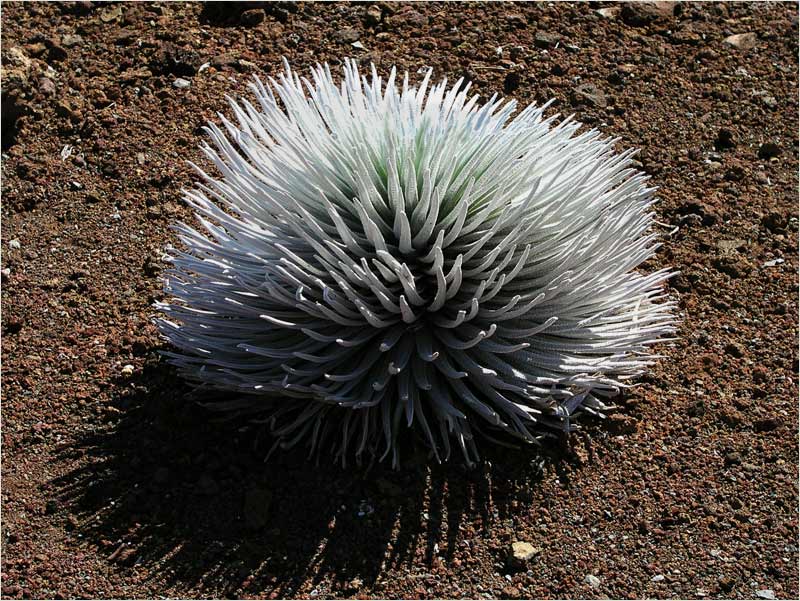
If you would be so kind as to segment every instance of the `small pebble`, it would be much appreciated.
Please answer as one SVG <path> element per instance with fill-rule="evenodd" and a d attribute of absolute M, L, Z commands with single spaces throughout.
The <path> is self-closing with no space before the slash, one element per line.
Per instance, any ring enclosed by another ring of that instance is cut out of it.
<path fill-rule="evenodd" d="M 734 465 L 738 465 L 742 463 L 742 458 L 740 453 L 736 452 L 730 452 L 725 455 L 724 462 L 726 466 Z"/>
<path fill-rule="evenodd" d="M 620 7 L 616 6 L 612 6 L 614 7 L 609 7 L 596 10 L 595 9 L 595 13 L 604 18 L 609 19 L 615 18 L 620 12 Z"/>
<path fill-rule="evenodd" d="M 737 34 L 726 37 L 723 41 L 726 44 L 741 50 L 748 50 L 754 48 L 758 39 L 755 33 L 750 32 L 748 33 Z"/>
<path fill-rule="evenodd" d="M 538 31 L 535 35 L 534 42 L 537 47 L 546 49 L 551 48 L 555 48 L 559 43 L 561 37 L 559 34 L 543 31 Z"/>
<path fill-rule="evenodd" d="M 586 83 L 578 86 L 572 91 L 572 100 L 574 104 L 585 104 L 592 107 L 601 108 L 607 107 L 608 101 L 603 91 L 593 84 Z"/>
<path fill-rule="evenodd" d="M 601 583 L 600 579 L 596 576 L 591 574 L 587 574 L 584 579 L 586 583 L 590 585 L 591 587 L 595 588 L 599 587 Z"/>
<path fill-rule="evenodd" d="M 122 368 L 121 372 L 123 375 L 128 376 L 132 375 L 134 371 L 134 366 L 129 364 L 127 364 Z"/>
<path fill-rule="evenodd" d="M 18 250 L 21 248 L 21 244 L 19 240 L 17 239 L 11 239 L 8 244 L 10 248 L 14 250 Z"/>
<path fill-rule="evenodd" d="M 660 582 L 664 580 L 665 578 L 665 576 L 661 574 L 658 574 L 651 578 L 651 581 L 654 582 Z"/>
<path fill-rule="evenodd" d="M 181 89 L 187 88 L 191 86 L 191 82 L 190 81 L 183 78 L 179 78 L 175 79 L 172 85 L 176 88 Z"/>
<path fill-rule="evenodd" d="M 773 110 L 777 108 L 778 104 L 777 100 L 772 96 L 767 95 L 761 98 L 762 103 L 768 108 Z"/>
<path fill-rule="evenodd" d="M 68 48 L 81 45 L 83 42 L 83 38 L 79 35 L 67 34 L 62 37 L 61 45 Z"/>
<path fill-rule="evenodd" d="M 770 589 L 764 589 L 756 591 L 756 597 L 763 599 L 772 600 L 776 599 L 774 591 Z"/>
<path fill-rule="evenodd" d="M 359 40 L 361 34 L 356 30 L 352 28 L 342 28 L 336 32 L 335 36 L 339 42 L 349 44 L 351 44 Z"/>
<path fill-rule="evenodd" d="M 518 562 L 526 562 L 535 556 L 540 550 L 534 547 L 530 543 L 519 541 L 512 542 L 512 548 L 511 548 L 513 559 Z"/>
<path fill-rule="evenodd" d="M 367 9 L 365 19 L 365 23 L 369 26 L 374 26 L 379 24 L 381 20 L 382 16 L 382 12 L 381 8 L 376 5 L 372 5 Z"/>
<path fill-rule="evenodd" d="M 55 94 L 56 88 L 54 82 L 48 78 L 44 77 L 39 79 L 39 90 L 45 95 L 49 96 Z"/>

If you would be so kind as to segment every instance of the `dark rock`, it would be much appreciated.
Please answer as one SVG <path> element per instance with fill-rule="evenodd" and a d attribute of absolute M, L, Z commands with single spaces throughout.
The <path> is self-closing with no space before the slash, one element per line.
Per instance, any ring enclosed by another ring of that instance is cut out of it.
<path fill-rule="evenodd" d="M 717 52 L 710 48 L 705 48 L 700 50 L 696 56 L 696 60 L 703 60 L 708 61 L 715 60 L 719 55 Z"/>
<path fill-rule="evenodd" d="M 127 46 L 131 44 L 136 38 L 136 33 L 130 30 L 122 30 L 117 33 L 114 39 L 114 43 L 119 46 Z"/>
<path fill-rule="evenodd" d="M 242 25 L 250 27 L 255 26 L 264 21 L 265 15 L 269 14 L 281 22 L 286 22 L 290 12 L 297 12 L 298 8 L 295 2 L 269 2 L 247 1 L 224 1 L 213 1 L 203 2 L 199 21 L 226 26 L 238 26 Z"/>
<path fill-rule="evenodd" d="M 727 128 L 723 128 L 719 130 L 717 137 L 715 141 L 715 146 L 718 150 L 721 149 L 732 148 L 736 146 L 737 142 L 734 132 Z"/>
<path fill-rule="evenodd" d="M 704 401 L 702 399 L 698 399 L 691 404 L 687 410 L 687 414 L 693 417 L 699 417 L 705 414 L 706 410 Z"/>
<path fill-rule="evenodd" d="M 58 511 L 59 507 L 58 503 L 54 500 L 50 499 L 52 500 L 47 501 L 45 508 L 45 514 L 50 515 L 54 514 Z"/>
<path fill-rule="evenodd" d="M 742 459 L 741 455 L 737 452 L 730 452 L 725 455 L 724 462 L 725 466 L 738 465 L 742 463 Z"/>
<path fill-rule="evenodd" d="M 527 25 L 527 20 L 524 15 L 517 13 L 512 13 L 505 16 L 506 22 L 511 26 L 520 29 L 524 29 Z"/>
<path fill-rule="evenodd" d="M 151 70 L 157 74 L 169 74 L 177 76 L 192 76 L 196 74 L 199 67 L 202 63 L 202 59 L 197 52 L 190 48 L 182 47 L 178 47 L 168 42 L 164 42 L 161 46 L 150 65 Z"/>
<path fill-rule="evenodd" d="M 249 27 L 253 27 L 263 22 L 266 16 L 264 9 L 250 9 L 242 12 L 240 19 L 242 24 Z"/>
<path fill-rule="evenodd" d="M 219 487 L 216 481 L 209 474 L 205 474 L 200 477 L 197 483 L 197 489 L 199 493 L 204 495 L 211 496 L 215 494 L 219 491 Z"/>
<path fill-rule="evenodd" d="M 91 275 L 89 271 L 85 269 L 78 269 L 71 272 L 69 276 L 69 280 L 76 281 L 84 279 L 89 278 Z"/>
<path fill-rule="evenodd" d="M 772 431 L 780 427 L 783 424 L 779 418 L 772 417 L 755 421 L 753 424 L 754 431 L 759 432 L 765 432 Z"/>
<path fill-rule="evenodd" d="M 153 475 L 153 481 L 157 484 L 163 485 L 167 483 L 170 477 L 170 473 L 168 468 L 162 466 L 157 469 Z"/>
<path fill-rule="evenodd" d="M 784 233 L 788 225 L 789 221 L 786 215 L 776 211 L 773 211 L 762 217 L 761 224 L 770 231 L 776 233 Z"/>
<path fill-rule="evenodd" d="M 60 62 L 66 60 L 68 56 L 68 52 L 64 47 L 57 45 L 53 45 L 48 52 L 48 62 Z"/>
<path fill-rule="evenodd" d="M 713 262 L 714 267 L 733 278 L 743 278 L 753 271 L 753 265 L 745 259 L 727 255 L 716 258 Z"/>
<path fill-rule="evenodd" d="M 611 84 L 616 86 L 620 86 L 624 84 L 625 80 L 622 74 L 617 71 L 614 71 L 607 76 L 607 81 Z"/>
<path fill-rule="evenodd" d="M 23 322 L 19 320 L 13 319 L 9 319 L 6 323 L 4 329 L 5 333 L 11 335 L 16 334 L 20 332 L 23 326 Z"/>
<path fill-rule="evenodd" d="M 264 527 L 268 522 L 270 513 L 269 512 L 272 499 L 272 492 L 267 489 L 259 487 L 254 487 L 247 491 L 244 499 L 243 514 L 247 527 L 253 529 L 259 529 Z"/>
<path fill-rule="evenodd" d="M 403 495 L 403 489 L 399 486 L 388 480 L 384 478 L 379 478 L 375 483 L 381 493 L 387 496 L 392 497 L 397 497 Z"/>
<path fill-rule="evenodd" d="M 507 74 L 504 80 L 504 90 L 505 94 L 510 94 L 519 88 L 521 82 L 521 78 L 519 72 L 513 71 Z"/>
<path fill-rule="evenodd" d="M 547 49 L 555 47 L 562 38 L 559 34 L 542 31 L 537 31 L 535 35 L 534 42 L 537 47 Z"/>
<path fill-rule="evenodd" d="M 525 53 L 525 47 L 523 46 L 516 45 L 509 48 L 509 56 L 512 61 L 517 61 L 523 58 Z"/>
<path fill-rule="evenodd" d="M 769 381 L 769 376 L 770 372 L 767 368 L 761 365 L 753 367 L 752 373 L 752 377 L 755 382 L 760 383 L 764 383 Z"/>
<path fill-rule="evenodd" d="M 605 108 L 608 104 L 605 94 L 593 84 L 587 83 L 586 84 L 582 84 L 574 89 L 572 95 L 572 100 L 575 105 L 585 104 L 594 107 L 601 108 Z"/>
<path fill-rule="evenodd" d="M 732 162 L 728 167 L 725 173 L 725 180 L 737 182 L 743 180 L 745 176 L 746 172 L 744 167 L 741 163 L 737 162 Z"/>
<path fill-rule="evenodd" d="M 761 144 L 758 150 L 758 157 L 762 159 L 768 159 L 779 156 L 782 152 L 782 150 L 777 144 L 770 142 L 765 143 Z"/>
<path fill-rule="evenodd" d="M 70 1 L 57 3 L 58 8 L 65 14 L 85 15 L 91 12 L 94 8 L 94 4 L 89 0 L 81 0 L 77 1 Z"/>
<path fill-rule="evenodd" d="M 160 261 L 157 257 L 147 257 L 143 264 L 143 270 L 146 275 L 151 277 L 155 276 L 159 273 L 161 268 Z M 160 210 L 159 213 L 160 216 Z"/>
<path fill-rule="evenodd" d="M 735 584 L 735 580 L 728 576 L 721 576 L 718 581 L 720 589 L 725 592 L 730 592 L 734 588 Z"/>
<path fill-rule="evenodd" d="M 726 353 L 737 358 L 740 358 L 744 356 L 746 352 L 745 348 L 739 343 L 733 342 L 726 345 L 725 349 Z"/>
<path fill-rule="evenodd" d="M 283 7 L 277 6 L 273 6 L 269 13 L 277 20 L 282 23 L 286 23 L 289 18 L 289 11 Z"/>
<path fill-rule="evenodd" d="M 73 113 L 73 108 L 71 102 L 67 100 L 63 100 L 56 105 L 55 110 L 57 116 L 61 118 L 68 119 L 72 117 Z"/>
<path fill-rule="evenodd" d="M 680 292 L 688 292 L 692 290 L 692 285 L 688 278 L 683 274 L 679 274 L 669 279 L 668 282 L 669 286 L 676 290 Z"/>
<path fill-rule="evenodd" d="M 109 161 L 102 164 L 101 167 L 101 172 L 106 176 L 110 178 L 117 179 L 120 177 L 120 172 L 119 165 L 114 162 Z"/>
<path fill-rule="evenodd" d="M 626 24 L 634 26 L 643 26 L 660 19 L 669 19 L 675 16 L 676 11 L 680 10 L 678 2 L 669 1 L 642 1 L 640 2 L 626 2 L 622 5 L 621 12 L 621 18 Z"/>

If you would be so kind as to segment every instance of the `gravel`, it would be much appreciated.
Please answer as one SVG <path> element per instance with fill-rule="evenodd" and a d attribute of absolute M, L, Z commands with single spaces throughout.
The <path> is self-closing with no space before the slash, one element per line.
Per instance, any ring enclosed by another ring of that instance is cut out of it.
<path fill-rule="evenodd" d="M 232 18 L 215 21 L 208 3 L 7 3 L 3 8 L 2 348 L 3 368 L 3 511 L 2 594 L 4 598 L 310 598 L 586 598 L 696 598 L 752 598 L 764 590 L 783 600 L 798 598 L 798 373 L 797 342 L 798 154 L 796 5 L 789 3 L 632 3 L 608 5 L 549 3 L 461 5 L 376 3 L 382 18 L 367 20 L 369 5 L 309 3 L 242 4 Z M 477 470 L 435 466 L 407 440 L 403 469 L 307 462 L 303 453 L 269 453 L 272 442 L 246 418 L 220 423 L 156 357 L 162 346 L 151 321 L 153 301 L 161 299 L 162 248 L 179 244 L 169 224 L 192 217 L 178 197 L 195 178 L 187 161 L 210 166 L 199 148 L 202 124 L 227 108 L 225 95 L 246 95 L 250 75 L 277 76 L 282 55 L 301 71 L 319 61 L 339 60 L 359 39 L 383 75 L 393 63 L 415 83 L 424 65 L 453 82 L 466 73 L 482 97 L 501 91 L 510 72 L 520 76 L 509 96 L 522 104 L 556 99 L 548 114 L 571 114 L 640 153 L 635 157 L 659 189 L 656 210 L 661 246 L 652 266 L 680 269 L 668 288 L 684 318 L 680 333 L 646 379 L 617 398 L 618 415 L 602 422 L 583 420 L 583 429 L 546 457 L 514 449 L 491 450 Z M 540 550 L 519 569 L 507 564 L 514 540 Z M 605 105 L 573 94 L 588 83 L 604 94 Z M 266 14 L 257 26 L 243 25 L 240 12 L 257 8 Z M 561 36 L 557 46 L 537 47 L 537 31 Z M 723 41 L 730 35 L 750 33 L 747 50 Z M 715 148 L 721 129 L 731 130 L 735 146 Z M 40 89 L 41 77 L 56 84 L 54 95 Z M 191 79 L 191 87 L 174 89 L 175 78 Z M 68 51 L 51 54 L 45 40 Z"/>

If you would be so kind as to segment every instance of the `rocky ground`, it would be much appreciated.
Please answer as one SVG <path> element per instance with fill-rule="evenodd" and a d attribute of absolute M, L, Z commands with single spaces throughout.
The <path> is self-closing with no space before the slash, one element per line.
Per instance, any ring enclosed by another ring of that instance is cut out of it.
<path fill-rule="evenodd" d="M 514 4 L 145 4 L 5 2 L 2 11 L 2 392 L 2 593 L 4 597 L 373 597 L 798 598 L 797 246 L 798 242 L 798 23 L 796 3 Z M 284 55 L 298 68 L 350 56 L 412 73 L 431 65 L 437 77 L 468 76 L 483 96 L 500 90 L 524 103 L 556 98 L 553 107 L 642 150 L 638 160 L 660 188 L 659 223 L 664 245 L 649 268 L 671 265 L 682 272 L 670 283 L 683 317 L 679 341 L 661 347 L 665 357 L 639 387 L 624 393 L 619 413 L 545 456 L 541 470 L 536 454 L 494 449 L 479 470 L 432 466 L 418 456 L 400 471 L 315 466 L 290 453 L 264 464 L 261 432 L 245 423 L 218 423 L 185 398 L 185 388 L 157 358 L 160 341 L 151 322 L 153 301 L 161 297 L 161 249 L 174 240 L 168 225 L 191 217 L 181 203 L 181 188 L 193 182 L 186 160 L 199 160 L 200 127 L 226 106 L 224 95 L 241 95 L 252 75 L 275 74 Z M 508 560 L 513 541 L 521 557 Z"/>

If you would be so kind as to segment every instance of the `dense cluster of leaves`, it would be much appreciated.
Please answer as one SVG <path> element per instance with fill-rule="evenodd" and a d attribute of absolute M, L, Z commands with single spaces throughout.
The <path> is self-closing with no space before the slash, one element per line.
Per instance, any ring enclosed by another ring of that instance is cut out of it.
<path fill-rule="evenodd" d="M 415 425 L 438 459 L 447 459 L 455 445 L 469 462 L 476 458 L 475 434 L 504 432 L 524 441 L 537 441 L 549 431 L 574 428 L 570 418 L 578 412 L 600 413 L 607 408 L 603 402 L 654 359 L 648 346 L 674 330 L 673 306 L 662 293 L 668 270 L 645 274 L 635 270 L 658 246 L 651 232 L 653 193 L 644 176 L 630 167 L 632 152 L 614 153 L 612 141 L 594 130 L 578 133 L 580 123 L 543 117 L 544 107 L 530 106 L 516 113 L 515 103 L 493 98 L 481 105 L 463 81 L 430 85 L 428 73 L 418 88 L 397 80 L 394 69 L 385 82 L 373 69 L 371 78 L 361 76 L 349 60 L 339 86 L 327 66 L 317 67 L 310 82 L 287 69 L 279 79 L 251 84 L 257 103 L 231 101 L 235 120 L 207 127 L 214 145 L 203 149 L 221 174 L 215 178 L 198 169 L 203 182 L 185 194 L 202 227 L 177 226 L 184 250 L 172 250 L 160 328 L 176 350 L 166 354 L 186 378 L 212 388 L 242 393 L 221 408 L 262 413 L 281 445 L 307 444 L 312 452 L 327 449 L 336 457 L 367 454 L 399 460 L 397 438 L 402 427 Z"/>

